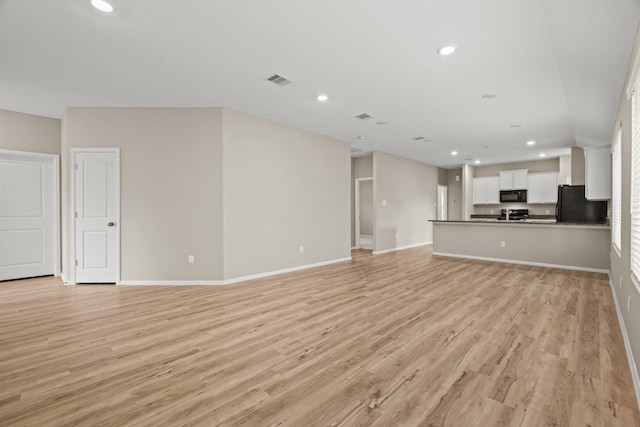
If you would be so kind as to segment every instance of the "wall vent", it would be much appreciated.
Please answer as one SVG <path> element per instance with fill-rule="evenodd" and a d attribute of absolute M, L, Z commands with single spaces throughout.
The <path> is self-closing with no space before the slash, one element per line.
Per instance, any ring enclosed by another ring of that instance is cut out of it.
<path fill-rule="evenodd" d="M 354 117 L 364 121 L 367 120 L 371 119 L 374 117 L 368 114 L 364 113 L 356 116 Z"/>
<path fill-rule="evenodd" d="M 269 76 L 266 80 L 273 83 L 278 86 L 281 87 L 285 86 L 293 82 L 290 81 L 290 80 L 282 76 L 277 74 L 272 74 L 274 75 Z"/>

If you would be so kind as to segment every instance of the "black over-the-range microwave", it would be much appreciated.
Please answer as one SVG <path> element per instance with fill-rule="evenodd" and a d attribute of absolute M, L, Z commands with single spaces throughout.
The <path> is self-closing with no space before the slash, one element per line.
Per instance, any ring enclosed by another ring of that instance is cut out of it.
<path fill-rule="evenodd" d="M 501 190 L 500 193 L 500 203 L 515 202 L 527 202 L 527 190 Z"/>

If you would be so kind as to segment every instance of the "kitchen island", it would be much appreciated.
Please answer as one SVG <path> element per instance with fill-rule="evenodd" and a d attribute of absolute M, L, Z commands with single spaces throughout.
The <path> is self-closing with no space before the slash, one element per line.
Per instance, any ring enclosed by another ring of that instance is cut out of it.
<path fill-rule="evenodd" d="M 433 221 L 433 255 L 476 259 L 511 263 L 600 272 L 609 272 L 611 240 L 609 225 L 585 223 L 560 223 L 533 220 L 523 221 L 489 221 L 481 219 L 466 221 Z"/>

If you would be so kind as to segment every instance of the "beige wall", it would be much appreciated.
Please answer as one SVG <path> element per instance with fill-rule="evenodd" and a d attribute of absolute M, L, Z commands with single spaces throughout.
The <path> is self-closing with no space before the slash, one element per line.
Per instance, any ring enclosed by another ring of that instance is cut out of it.
<path fill-rule="evenodd" d="M 375 251 L 382 251 L 429 242 L 433 240 L 431 224 L 427 220 L 436 218 L 437 187 L 438 183 L 438 168 L 428 165 L 380 152 L 374 152 L 373 158 L 374 178 Z M 388 202 L 385 206 L 382 201 Z"/>
<path fill-rule="evenodd" d="M 349 231 L 350 205 L 350 149 L 348 143 L 225 109 L 224 114 L 224 147 L 223 151 L 224 177 L 223 207 L 224 215 L 224 278 L 231 279 L 256 274 L 350 257 Z M 304 246 L 304 253 L 299 252 L 299 246 Z"/>
<path fill-rule="evenodd" d="M 631 103 L 624 94 L 618 110 L 617 122 L 621 123 L 622 155 L 622 187 L 621 212 L 622 216 L 621 231 L 621 249 L 620 253 L 611 246 L 610 256 L 611 266 L 611 278 L 620 307 L 626 330 L 635 360 L 636 369 L 640 371 L 640 291 L 632 282 L 630 270 L 630 247 L 631 225 L 630 205 L 631 183 Z"/>
<path fill-rule="evenodd" d="M 609 266 L 610 231 L 608 227 L 596 226 L 574 226 L 530 224 L 519 224 L 434 223 L 434 254 L 444 254 L 500 260 L 520 261 L 585 269 L 608 270 Z M 503 240 L 506 247 L 500 246 Z"/>
<path fill-rule="evenodd" d="M 462 220 L 462 169 L 451 169 L 447 171 L 447 184 L 448 188 L 447 192 L 448 202 L 448 220 Z"/>
<path fill-rule="evenodd" d="M 62 153 L 63 240 L 65 254 L 64 267 L 67 278 L 70 264 L 68 220 L 69 162 L 70 147 L 121 147 L 121 277 L 122 281 L 173 280 L 222 280 L 222 110 L 217 108 L 187 109 L 171 108 L 69 108 L 65 111 Z M 187 255 L 195 255 L 195 264 L 187 264 Z"/>
<path fill-rule="evenodd" d="M 559 158 L 548 159 L 533 161 L 484 166 L 475 166 L 475 171 L 474 173 L 475 177 L 479 177 L 498 176 L 500 171 L 527 169 L 529 173 L 553 172 L 557 172 L 560 170 L 559 165 Z"/>
<path fill-rule="evenodd" d="M 566 156 L 561 156 L 559 159 L 559 166 L 558 185 L 571 185 L 571 162 L 572 164 L 571 154 Z"/>
<path fill-rule="evenodd" d="M 572 185 L 585 185 L 585 163 L 584 150 L 579 147 L 572 147 L 571 152 L 571 175 Z"/>
<path fill-rule="evenodd" d="M 362 178 L 373 177 L 373 155 L 368 155 L 370 156 L 356 157 L 351 159 L 351 181 L 350 185 L 351 191 L 351 210 L 350 231 L 351 247 L 355 247 L 355 178 Z"/>
<path fill-rule="evenodd" d="M 360 200 L 360 234 L 371 236 L 373 235 L 373 181 L 370 180 L 360 182 L 360 190 L 359 194 Z"/>
<path fill-rule="evenodd" d="M 473 200 L 473 179 L 475 176 L 475 169 L 473 166 L 465 164 L 462 168 L 462 220 L 470 220 L 470 215 L 475 213 L 474 209 Z"/>
<path fill-rule="evenodd" d="M 54 154 L 60 154 L 61 146 L 61 120 L 8 111 L 4 110 L 0 110 L 0 149 L 4 149 Z"/>

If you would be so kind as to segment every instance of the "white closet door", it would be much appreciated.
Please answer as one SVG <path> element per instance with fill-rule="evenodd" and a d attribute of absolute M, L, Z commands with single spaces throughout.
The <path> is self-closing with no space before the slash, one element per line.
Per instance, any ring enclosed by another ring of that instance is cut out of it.
<path fill-rule="evenodd" d="M 55 207 L 54 194 L 53 158 L 36 158 L 26 155 L 0 153 L 0 280 L 9 280 L 54 274 L 54 211 Z"/>

